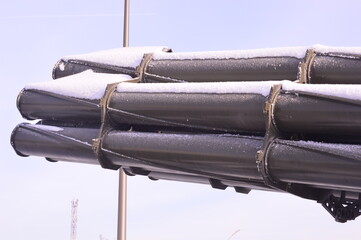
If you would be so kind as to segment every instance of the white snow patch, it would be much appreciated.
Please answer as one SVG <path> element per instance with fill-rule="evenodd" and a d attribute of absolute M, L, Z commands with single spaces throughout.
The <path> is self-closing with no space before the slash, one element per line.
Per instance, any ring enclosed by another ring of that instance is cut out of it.
<path fill-rule="evenodd" d="M 317 44 L 312 47 L 317 51 L 315 52 L 326 53 L 338 53 L 351 54 L 360 55 L 361 53 L 361 47 L 331 47 Z"/>
<path fill-rule="evenodd" d="M 224 51 L 218 51 L 196 52 L 187 52 L 173 53 L 157 52 L 153 54 L 155 60 L 170 59 L 180 60 L 189 59 L 243 59 L 259 57 L 293 57 L 301 59 L 305 56 L 308 47 L 286 47 L 284 48 L 272 48 L 258 49 L 246 50 Z"/>
<path fill-rule="evenodd" d="M 48 131 L 57 132 L 62 131 L 65 129 L 56 126 L 42 125 L 36 124 L 38 125 L 30 125 L 36 128 Z"/>
<path fill-rule="evenodd" d="M 260 94 L 264 96 L 268 96 L 270 92 L 271 87 L 276 84 L 280 84 L 285 81 L 262 81 L 260 82 L 213 82 L 191 83 L 144 83 L 140 84 L 132 83 L 120 83 L 117 87 L 117 92 L 129 92 L 152 93 L 214 93 L 218 94 L 233 93 L 249 93 Z"/>
<path fill-rule="evenodd" d="M 106 50 L 87 54 L 77 55 L 73 55 L 64 57 L 61 59 L 65 61 L 74 60 L 80 60 L 99 63 L 108 64 L 114 66 L 128 67 L 135 68 L 140 65 L 141 61 L 145 53 L 162 52 L 163 47 L 128 47 L 126 48 L 121 48 Z"/>
<path fill-rule="evenodd" d="M 61 62 L 59 65 L 59 67 L 60 71 L 64 71 L 65 70 L 65 66 L 64 62 Z"/>
<path fill-rule="evenodd" d="M 107 84 L 125 81 L 133 79 L 130 75 L 117 74 L 113 74 L 95 73 L 91 70 L 88 70 L 81 73 L 61 78 L 57 80 L 49 81 L 45 82 L 31 83 L 25 86 L 25 89 L 32 89 L 55 93 L 61 95 L 78 98 L 87 99 L 101 99 L 104 95 Z"/>
<path fill-rule="evenodd" d="M 268 96 L 272 86 L 282 84 L 282 89 L 286 91 L 292 91 L 323 95 L 328 96 L 332 96 L 346 99 L 357 100 L 361 100 L 361 85 L 343 84 L 333 85 L 335 84 L 304 84 L 296 83 L 286 80 L 281 81 L 269 81 L 247 82 L 213 82 L 191 83 L 141 83 L 141 84 L 125 82 L 121 83 L 117 86 L 117 92 L 128 92 L 151 93 L 213 93 L 217 94 L 234 93 L 247 93 L 260 94 L 264 96 Z"/>
<path fill-rule="evenodd" d="M 305 84 L 293 83 L 288 81 L 284 81 L 283 83 L 282 81 L 282 89 L 286 91 L 294 91 L 310 93 L 319 94 L 329 96 L 333 96 L 348 99 L 357 100 L 361 100 L 361 85 L 351 84 Z"/>

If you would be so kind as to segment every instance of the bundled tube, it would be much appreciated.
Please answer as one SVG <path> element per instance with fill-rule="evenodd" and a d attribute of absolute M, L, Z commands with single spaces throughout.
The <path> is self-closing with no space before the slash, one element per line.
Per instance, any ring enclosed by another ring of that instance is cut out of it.
<path fill-rule="evenodd" d="M 277 128 L 281 133 L 290 134 L 300 134 L 308 139 L 315 139 L 319 136 L 327 136 L 328 141 L 337 142 L 352 143 L 361 142 L 359 135 L 361 131 L 361 86 L 345 85 L 318 85 L 298 84 L 285 81 L 279 82 L 268 81 L 264 82 L 194 83 L 156 83 L 148 84 L 120 83 L 108 96 L 105 111 L 113 125 L 120 127 L 124 125 L 144 129 L 162 130 L 171 129 L 182 129 L 182 131 L 232 133 L 262 135 L 266 132 L 266 119 L 264 108 L 272 86 L 280 85 L 282 89 L 273 103 L 275 107 L 272 117 Z M 24 89 L 18 96 L 18 107 L 22 115 L 29 119 L 88 122 L 101 123 L 100 99 L 90 99 L 61 95 L 43 88 L 43 90 L 31 89 Z M 105 84 L 101 93 L 105 93 Z M 58 88 L 66 88 L 66 85 Z"/>
<path fill-rule="evenodd" d="M 150 133 L 140 132 L 129 132 L 113 130 L 106 134 L 101 141 L 101 151 L 103 159 L 117 166 L 129 169 L 132 174 L 150 175 L 154 177 L 169 174 L 179 175 L 190 180 L 206 178 L 220 181 L 241 182 L 253 185 L 264 185 L 256 163 L 256 156 L 263 143 L 263 138 L 232 135 L 204 134 Z M 360 145 L 334 144 L 276 139 L 272 143 L 268 150 L 266 160 L 268 164 L 268 171 L 274 180 L 289 183 L 296 183 L 324 189 L 345 190 L 356 192 L 361 192 L 361 149 Z M 92 149 L 93 145 L 92 141 L 96 138 L 99 130 L 90 128 L 58 127 L 43 125 L 20 124 L 14 131 L 12 138 L 13 148 L 21 155 L 31 155 L 42 156 L 55 160 L 85 163 L 97 164 L 97 158 Z"/>
<path fill-rule="evenodd" d="M 250 189 L 270 190 L 263 183 L 255 167 L 252 157 L 254 153 L 261 145 L 261 138 L 223 136 L 219 135 L 187 135 L 168 134 L 172 143 L 168 142 L 167 147 L 171 148 L 168 152 L 168 159 L 154 157 L 145 159 L 141 156 L 135 156 L 133 152 L 137 149 L 146 153 L 145 148 L 156 154 L 161 155 L 161 148 L 166 147 L 163 139 L 162 144 L 158 141 L 163 135 L 141 133 L 114 131 L 107 134 L 102 142 L 102 150 L 104 157 L 119 167 L 125 168 L 128 174 L 145 175 L 153 179 L 164 179 L 202 183 L 214 184 L 214 187 L 221 186 L 233 186 L 240 192 L 241 188 Z M 36 124 L 20 124 L 14 129 L 11 139 L 12 146 L 21 157 L 30 155 L 46 157 L 49 161 L 62 161 L 92 164 L 99 164 L 98 159 L 93 150 L 93 140 L 99 136 L 99 129 L 95 128 L 73 127 L 60 127 Z M 243 156 L 240 160 L 238 153 L 243 145 L 249 146 L 248 152 L 242 152 Z M 219 145 L 221 140 L 226 140 L 235 146 Z M 204 143 L 211 144 L 215 148 L 212 154 Z M 225 166 L 217 171 L 217 165 L 220 161 Z M 236 169 L 231 168 L 237 165 Z M 141 144 L 144 148 L 140 149 Z"/>
<path fill-rule="evenodd" d="M 59 61 L 53 71 L 54 82 L 28 84 L 18 96 L 17 107 L 24 118 L 42 120 L 37 124 L 20 124 L 15 128 L 11 137 L 11 144 L 20 156 L 32 155 L 45 157 L 51 161 L 62 161 L 97 164 L 109 169 L 123 168 L 128 175 L 144 175 L 153 180 L 164 179 L 209 184 L 214 188 L 223 189 L 233 186 L 237 192 L 246 193 L 253 189 L 287 192 L 320 202 L 337 221 L 342 222 L 354 219 L 361 214 L 361 119 L 361 85 L 349 85 L 361 83 L 361 48 L 334 48 L 317 46 L 310 48 L 294 48 L 194 53 L 174 53 L 164 48 L 125 48 L 90 54 L 66 57 Z"/>
<path fill-rule="evenodd" d="M 90 69 L 96 72 L 109 73 L 118 73 L 131 75 L 133 77 L 140 77 L 142 82 L 209 82 L 232 81 L 252 81 L 275 80 L 297 80 L 299 68 L 308 48 L 303 47 L 294 47 L 292 48 L 249 50 L 207 52 L 172 53 L 170 49 L 164 48 L 127 48 L 110 50 L 81 55 L 70 56 L 62 58 L 54 67 L 53 74 L 54 79 L 67 76 Z"/>
<path fill-rule="evenodd" d="M 265 49 L 207 52 L 188 52 L 172 53 L 170 49 L 161 47 L 145 48 L 123 48 L 104 51 L 87 54 L 64 57 L 54 66 L 53 75 L 54 79 L 72 75 L 90 69 L 96 72 L 105 73 L 118 73 L 125 74 L 135 77 L 139 77 L 141 82 L 209 82 L 232 81 L 250 81 L 283 80 L 300 81 L 315 84 L 356 84 L 361 83 L 360 73 L 361 65 L 361 48 L 340 48 L 317 45 L 310 47 L 300 47 Z"/>

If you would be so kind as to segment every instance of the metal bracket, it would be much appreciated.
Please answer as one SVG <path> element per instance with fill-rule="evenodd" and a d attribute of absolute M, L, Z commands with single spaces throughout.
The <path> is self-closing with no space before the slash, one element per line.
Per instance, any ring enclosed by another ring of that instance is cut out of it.
<path fill-rule="evenodd" d="M 271 174 L 268 168 L 267 155 L 269 148 L 273 141 L 280 136 L 280 133 L 275 125 L 273 119 L 274 109 L 277 98 L 281 91 L 282 85 L 274 85 L 272 88 L 268 98 L 265 104 L 264 113 L 267 117 L 266 122 L 266 132 L 264 142 L 262 149 L 257 152 L 256 160 L 257 166 L 258 171 L 260 172 L 263 179 L 266 185 L 275 189 L 286 191 L 287 187 L 287 183 L 282 183 L 272 178 Z"/>
<path fill-rule="evenodd" d="M 101 126 L 99 136 L 97 139 L 93 139 L 93 150 L 97 156 L 99 162 L 102 167 L 108 169 L 117 170 L 122 166 L 115 165 L 108 160 L 104 155 L 102 151 L 102 141 L 104 137 L 107 133 L 113 129 L 113 127 L 114 127 L 108 114 L 108 108 L 109 102 L 113 93 L 115 92 L 118 85 L 122 83 L 123 82 L 118 82 L 116 83 L 108 84 L 105 93 L 100 102 L 101 112 Z M 135 82 L 135 83 L 139 82 L 139 78 L 136 78 L 131 80 L 125 81 L 128 82 Z"/>
<path fill-rule="evenodd" d="M 308 49 L 305 56 L 303 60 L 300 64 L 297 78 L 299 83 L 310 83 L 311 81 L 311 67 L 313 63 L 316 56 L 316 52 L 315 49 Z"/>
<path fill-rule="evenodd" d="M 342 190 L 340 198 L 336 197 L 332 194 L 327 195 L 327 197 L 323 200 L 322 205 L 335 219 L 337 222 L 344 223 L 350 220 L 354 220 L 357 217 L 361 215 L 361 194 L 360 192 L 358 200 L 346 200 L 345 195 L 345 191 L 343 191 Z"/>
<path fill-rule="evenodd" d="M 149 54 L 144 54 L 143 58 L 140 65 L 137 67 L 138 77 L 140 81 L 145 82 L 144 75 L 146 75 L 146 70 L 148 67 L 148 66 L 153 58 L 153 53 L 147 53 Z"/>

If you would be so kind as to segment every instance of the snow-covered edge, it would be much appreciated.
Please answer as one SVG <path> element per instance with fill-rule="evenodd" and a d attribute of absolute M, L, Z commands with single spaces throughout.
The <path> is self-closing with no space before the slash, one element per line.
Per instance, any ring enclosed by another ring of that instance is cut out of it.
<path fill-rule="evenodd" d="M 167 47 L 129 47 L 125 48 L 119 48 L 101 51 L 86 54 L 65 56 L 61 59 L 64 61 L 75 60 L 91 62 L 106 64 L 114 66 L 119 66 L 124 67 L 135 68 L 140 65 L 144 54 L 148 53 L 163 52 L 161 51 Z"/>
<path fill-rule="evenodd" d="M 326 54 L 329 53 L 338 53 L 343 54 L 360 55 L 361 53 L 361 47 L 333 47 L 321 45 L 317 44 L 312 47 L 317 52 Z"/>
<path fill-rule="evenodd" d="M 282 89 L 286 91 L 304 92 L 306 93 L 319 94 L 328 96 L 332 96 L 346 99 L 357 100 L 361 100 L 361 85 L 353 84 L 300 84 L 287 81 L 282 82 Z"/>
<path fill-rule="evenodd" d="M 324 53 L 337 53 L 352 54 L 361 55 L 361 47 L 331 47 L 317 44 L 312 46 L 289 47 L 277 48 L 252 49 L 248 50 L 217 51 L 193 52 L 185 52 L 173 53 L 157 52 L 153 54 L 153 59 L 158 60 L 181 60 L 190 59 L 194 60 L 199 59 L 199 60 L 206 59 L 244 59 L 262 57 L 294 57 L 300 59 L 304 58 L 308 49 L 313 49 L 317 52 Z"/>
<path fill-rule="evenodd" d="M 258 82 L 227 82 L 187 83 L 143 83 L 139 84 L 135 83 L 120 83 L 117 87 L 117 92 L 128 92 L 151 93 L 212 93 L 216 94 L 235 93 L 247 93 L 260 94 L 264 96 L 268 96 L 271 88 L 274 85 L 283 83 L 281 81 L 262 81 Z"/>
<path fill-rule="evenodd" d="M 243 93 L 260 94 L 264 96 L 268 96 L 272 86 L 281 84 L 284 91 L 290 91 L 301 92 L 331 96 L 354 100 L 361 100 L 361 85 L 337 84 L 339 85 L 325 84 L 301 84 L 285 80 L 283 81 L 272 81 L 250 82 L 219 82 L 197 83 L 144 83 L 140 84 L 127 82 L 121 83 L 117 86 L 117 92 L 128 92 L 151 93 L 211 93 L 215 94 L 236 93 Z"/>
<path fill-rule="evenodd" d="M 158 60 L 173 60 L 196 59 L 243 59 L 261 57 L 293 57 L 301 59 L 304 58 L 308 47 L 287 47 L 283 48 L 270 48 L 260 49 L 242 50 L 220 51 L 191 52 L 168 53 L 162 52 L 158 52 L 153 55 L 153 59 Z"/>
<path fill-rule="evenodd" d="M 25 86 L 25 90 L 33 89 L 47 92 L 51 92 L 57 94 L 65 96 L 83 99 L 97 100 L 102 98 L 106 90 L 107 84 L 125 81 L 133 79 L 130 75 L 117 74 L 113 74 L 95 73 L 91 70 L 88 70 L 81 73 L 61 78 L 57 80 L 50 81 L 44 82 L 30 83 Z"/>
<path fill-rule="evenodd" d="M 198 59 L 244 59 L 262 57 L 292 57 L 300 59 L 304 58 L 308 49 L 314 49 L 318 52 L 323 53 L 335 53 L 354 54 L 361 55 L 361 47 L 331 47 L 317 44 L 312 46 L 287 47 L 279 48 L 270 48 L 258 49 L 240 50 L 218 51 L 190 52 L 181 52 L 169 53 L 162 51 L 167 47 L 137 47 L 119 48 L 101 51 L 85 54 L 65 56 L 61 59 L 64 61 L 75 60 L 92 62 L 124 67 L 135 68 L 141 64 L 144 54 L 149 53 L 153 53 L 153 60 L 180 60 L 191 59 L 189 60 Z"/>

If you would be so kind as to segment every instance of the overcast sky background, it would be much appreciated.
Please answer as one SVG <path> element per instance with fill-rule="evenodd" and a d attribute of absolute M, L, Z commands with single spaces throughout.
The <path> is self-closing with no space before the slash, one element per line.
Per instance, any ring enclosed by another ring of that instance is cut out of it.
<path fill-rule="evenodd" d="M 26 83 L 51 80 L 51 71 L 56 61 L 65 55 L 85 53 L 114 48 L 122 46 L 123 0 L 105 0 L 101 1 L 69 0 L 58 1 L 50 0 L 14 0 L 0 2 L 0 71 L 1 93 L 0 144 L 1 148 L 0 185 L 0 239 L 22 239 L 61 240 L 70 238 L 70 203 L 73 198 L 79 198 L 78 219 L 78 240 L 99 239 L 99 234 L 112 240 L 116 235 L 118 173 L 95 166 L 66 163 L 51 163 L 42 158 L 34 157 L 23 158 L 16 155 L 9 143 L 11 131 L 19 123 L 24 121 L 18 112 L 15 104 L 17 95 Z M 193 51 L 226 50 L 312 45 L 319 44 L 334 46 L 361 46 L 360 12 L 361 1 L 310 1 L 269 1 L 155 0 L 151 1 L 131 0 L 130 46 L 169 46 L 175 51 Z M 318 203 L 285 194 L 253 191 L 248 195 L 236 193 L 233 189 L 215 190 L 209 186 L 163 181 L 154 182 L 143 176 L 128 177 L 128 239 L 167 240 L 189 239 L 226 240 L 234 233 L 232 240 L 247 239 L 313 239 L 317 236 L 326 239 L 359 239 L 361 219 L 344 224 L 338 224 Z"/>

